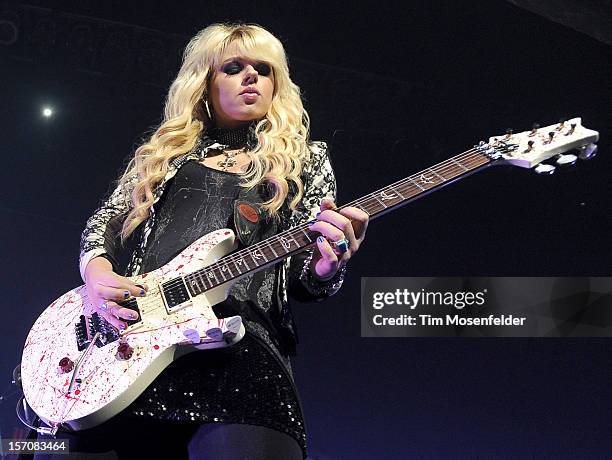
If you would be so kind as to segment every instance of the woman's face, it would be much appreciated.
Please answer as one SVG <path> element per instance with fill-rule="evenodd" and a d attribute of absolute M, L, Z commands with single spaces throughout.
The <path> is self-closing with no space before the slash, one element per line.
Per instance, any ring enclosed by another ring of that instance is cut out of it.
<path fill-rule="evenodd" d="M 232 56 L 226 56 L 221 62 L 214 74 L 210 83 L 209 100 L 210 110 L 214 112 L 213 116 L 216 126 L 222 128 L 231 128 L 240 126 L 253 120 L 260 120 L 266 115 L 271 105 L 274 88 L 274 77 L 272 67 L 265 63 L 244 57 Z"/>

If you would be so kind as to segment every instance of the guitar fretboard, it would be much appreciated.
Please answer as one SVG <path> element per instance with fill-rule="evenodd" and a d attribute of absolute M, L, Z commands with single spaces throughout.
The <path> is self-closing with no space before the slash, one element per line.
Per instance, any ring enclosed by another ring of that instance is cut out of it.
<path fill-rule="evenodd" d="M 304 223 L 224 257 L 211 265 L 178 279 L 163 283 L 167 298 L 174 298 L 177 302 L 189 299 L 188 295 L 195 296 L 228 282 L 281 261 L 294 254 L 303 251 L 314 243 L 319 233 L 310 231 L 307 223 Z M 364 211 L 373 219 L 398 208 L 423 195 L 475 171 L 492 162 L 489 157 L 473 149 L 463 153 L 371 193 L 341 207 L 354 206 Z"/>

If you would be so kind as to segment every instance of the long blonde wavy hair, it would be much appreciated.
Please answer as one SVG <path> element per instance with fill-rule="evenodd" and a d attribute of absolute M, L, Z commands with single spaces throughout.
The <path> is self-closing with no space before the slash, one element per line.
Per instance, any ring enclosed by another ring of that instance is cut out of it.
<path fill-rule="evenodd" d="M 163 120 L 147 142 L 138 148 L 119 181 L 131 198 L 131 208 L 123 223 L 120 239 L 124 240 L 143 222 L 149 218 L 154 199 L 153 192 L 166 175 L 170 162 L 175 158 L 193 149 L 202 133 L 211 123 L 204 106 L 208 91 L 208 85 L 226 52 L 264 62 L 271 66 L 274 76 L 274 91 L 271 106 L 265 117 L 256 124 L 257 146 L 248 153 L 251 160 L 250 167 L 244 174 L 241 186 L 250 188 L 264 182 L 269 183 L 274 191 L 273 196 L 262 205 L 270 215 L 276 217 L 289 192 L 289 182 L 294 182 L 298 190 L 288 206 L 293 210 L 303 195 L 303 186 L 300 176 L 304 162 L 309 159 L 310 152 L 307 146 L 309 134 L 309 117 L 303 106 L 299 88 L 290 78 L 286 54 L 280 41 L 264 28 L 254 24 L 213 24 L 200 31 L 188 44 L 183 55 L 183 62 L 176 78 L 171 85 L 166 100 Z"/>

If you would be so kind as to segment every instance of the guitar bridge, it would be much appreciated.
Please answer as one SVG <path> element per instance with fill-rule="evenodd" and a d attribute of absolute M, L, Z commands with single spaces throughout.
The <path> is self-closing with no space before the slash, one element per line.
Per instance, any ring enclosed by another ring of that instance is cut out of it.
<path fill-rule="evenodd" d="M 77 343 L 77 347 L 79 351 L 86 349 L 91 343 L 96 334 L 99 333 L 98 337 L 95 343 L 96 347 L 102 347 L 108 344 L 119 340 L 120 334 L 119 330 L 102 317 L 95 311 L 89 318 L 84 315 L 80 315 L 79 322 L 75 324 L 75 331 Z"/>

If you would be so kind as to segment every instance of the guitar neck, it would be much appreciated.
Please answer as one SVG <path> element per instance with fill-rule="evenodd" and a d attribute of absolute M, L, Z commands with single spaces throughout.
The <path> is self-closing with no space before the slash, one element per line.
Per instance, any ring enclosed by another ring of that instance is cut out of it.
<path fill-rule="evenodd" d="M 479 170 L 491 163 L 491 159 L 475 149 L 471 149 L 442 162 L 380 189 L 341 207 L 351 206 L 359 208 L 370 215 L 370 220 L 374 219 L 399 208 L 410 202 L 420 198 L 440 188 Z"/>
<path fill-rule="evenodd" d="M 185 276 L 185 283 L 193 297 L 225 283 L 279 262 L 292 255 L 303 251 L 315 243 L 318 233 L 309 230 L 308 225 L 304 223 L 231 254 L 204 268 Z M 467 175 L 487 166 L 492 161 L 489 157 L 475 149 L 471 149 L 442 162 L 371 193 L 341 207 L 353 206 L 362 209 L 373 219 L 383 215 Z"/>

